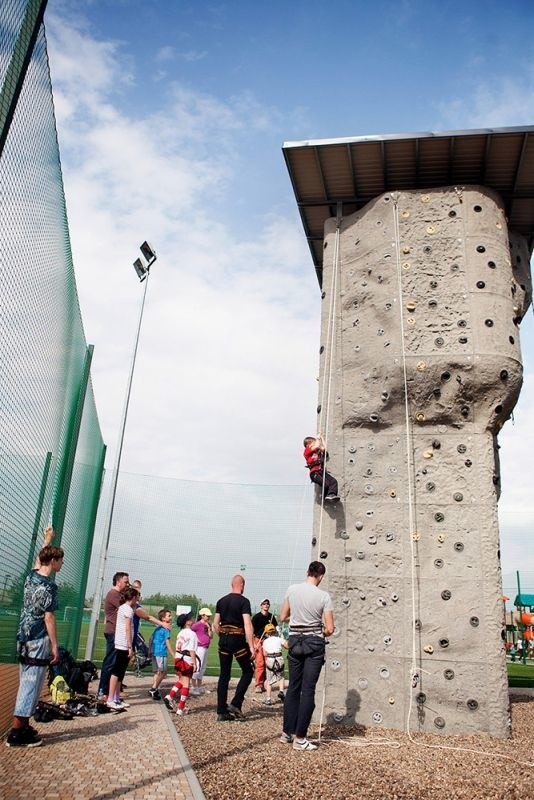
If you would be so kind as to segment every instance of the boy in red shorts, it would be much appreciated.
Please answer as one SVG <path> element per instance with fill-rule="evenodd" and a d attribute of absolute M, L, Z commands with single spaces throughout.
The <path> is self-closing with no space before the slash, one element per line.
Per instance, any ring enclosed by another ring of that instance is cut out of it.
<path fill-rule="evenodd" d="M 182 715 L 187 713 L 186 706 L 191 678 L 197 667 L 197 660 L 198 638 L 195 632 L 190 629 L 194 619 L 190 611 L 188 614 L 182 614 L 177 617 L 177 625 L 180 630 L 176 642 L 175 667 L 177 679 L 169 693 L 164 698 L 165 705 L 171 710 L 176 709 L 176 715 Z M 177 709 L 175 701 L 176 694 L 180 697 Z"/>

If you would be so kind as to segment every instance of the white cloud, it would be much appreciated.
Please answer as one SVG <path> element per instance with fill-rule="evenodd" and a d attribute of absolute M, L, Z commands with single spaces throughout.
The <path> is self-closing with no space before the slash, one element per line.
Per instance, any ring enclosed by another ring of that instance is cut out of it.
<path fill-rule="evenodd" d="M 462 95 L 437 105 L 443 121 L 439 125 L 440 129 L 501 127 L 523 125 L 531 125 L 534 117 L 534 63 L 526 62 L 522 75 L 490 77 L 485 81 L 471 87 L 464 85 Z"/>
<path fill-rule="evenodd" d="M 194 62 L 205 59 L 208 56 L 207 51 L 188 50 L 186 51 L 181 51 L 178 53 L 178 57 L 185 61 L 190 62 Z"/>
<path fill-rule="evenodd" d="M 165 46 L 160 48 L 157 52 L 155 56 L 155 61 L 161 63 L 169 62 L 173 60 L 176 54 L 174 48 L 170 46 Z"/>
<path fill-rule="evenodd" d="M 224 101 L 175 84 L 154 111 L 125 111 L 116 87 L 126 90 L 136 81 L 132 64 L 125 77 L 120 45 L 95 41 L 83 27 L 50 14 L 47 27 L 72 243 L 83 316 L 88 340 L 95 344 L 93 371 L 96 401 L 110 455 L 114 451 L 142 290 L 131 267 L 139 243 L 147 237 L 159 253 L 150 282 L 123 457 L 123 468 L 136 472 L 249 483 L 301 482 L 303 474 L 299 441 L 315 421 L 319 291 L 294 208 L 289 219 L 259 206 L 253 224 L 232 218 L 233 195 L 246 167 L 240 158 L 241 146 L 250 147 L 256 131 L 272 131 L 280 121 L 275 109 L 263 108 L 250 93 Z M 170 61 L 172 52 L 160 53 L 160 61 Z M 78 68 L 80 51 L 84 54 L 84 70 Z"/>

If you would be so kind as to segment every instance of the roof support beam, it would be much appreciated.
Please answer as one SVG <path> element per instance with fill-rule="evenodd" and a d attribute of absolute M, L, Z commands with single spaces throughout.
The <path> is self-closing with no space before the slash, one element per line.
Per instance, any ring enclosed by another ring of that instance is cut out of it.
<path fill-rule="evenodd" d="M 324 173 L 321 161 L 320 155 L 319 148 L 315 147 L 314 150 L 315 159 L 323 191 L 324 197 L 327 198 L 327 190 Z"/>
<path fill-rule="evenodd" d="M 523 162 L 528 140 L 528 133 L 525 133 L 523 137 L 522 145 L 516 168 L 514 179 L 513 188 L 513 193 L 520 197 L 516 190 L 521 169 Z"/>

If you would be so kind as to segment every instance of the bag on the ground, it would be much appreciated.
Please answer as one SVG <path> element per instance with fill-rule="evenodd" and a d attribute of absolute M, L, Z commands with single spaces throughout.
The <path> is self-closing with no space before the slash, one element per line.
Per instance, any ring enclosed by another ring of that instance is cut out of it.
<path fill-rule="evenodd" d="M 85 661 L 79 662 L 75 661 L 69 651 L 62 647 L 59 647 L 59 659 L 57 663 L 49 666 L 48 682 L 50 689 L 55 678 L 61 677 L 68 687 L 74 693 L 86 695 L 88 691 L 89 684 L 91 680 L 98 676 L 95 665 L 90 661 Z M 72 695 L 66 699 L 71 699 Z"/>
<path fill-rule="evenodd" d="M 52 700 L 53 703 L 59 705 L 63 704 L 74 697 L 74 693 L 62 676 L 58 675 L 54 679 L 50 685 L 49 689 Z"/>
<path fill-rule="evenodd" d="M 36 722 L 46 723 L 50 722 L 55 718 L 53 713 L 51 709 L 43 701 L 39 701 L 35 710 L 34 714 L 34 718 Z"/>
<path fill-rule="evenodd" d="M 34 719 L 38 722 L 49 722 L 56 719 L 63 720 L 71 720 L 73 717 L 73 713 L 67 708 L 54 704 L 43 701 L 39 701 L 34 714 Z"/>
<path fill-rule="evenodd" d="M 96 714 L 96 710 L 94 708 L 94 703 L 88 699 L 83 701 L 78 698 L 72 699 L 66 702 L 63 707 L 64 711 L 73 715 L 74 716 L 82 716 L 84 717 Z"/>

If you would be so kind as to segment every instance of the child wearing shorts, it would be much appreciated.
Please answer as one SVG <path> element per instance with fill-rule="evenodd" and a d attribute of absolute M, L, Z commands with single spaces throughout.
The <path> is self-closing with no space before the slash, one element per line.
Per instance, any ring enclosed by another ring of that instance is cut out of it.
<path fill-rule="evenodd" d="M 278 698 L 283 701 L 285 697 L 284 692 L 285 685 L 284 672 L 284 662 L 282 654 L 282 650 L 288 648 L 288 644 L 283 638 L 278 635 L 276 628 L 273 624 L 269 623 L 265 627 L 264 631 L 263 650 L 266 666 L 266 679 L 265 683 L 266 693 L 266 697 L 262 703 L 266 705 L 272 705 L 272 687 L 278 680 L 279 686 Z"/>
<path fill-rule="evenodd" d="M 164 698 L 165 705 L 171 710 L 176 709 L 176 714 L 180 716 L 187 713 L 186 706 L 191 678 L 197 667 L 197 660 L 198 639 L 195 632 L 191 630 L 193 620 L 192 613 L 178 615 L 176 622 L 180 630 L 176 642 L 175 667 L 177 679 L 169 693 Z M 175 699 L 176 695 L 180 695 L 177 709 Z"/>
<path fill-rule="evenodd" d="M 154 676 L 152 686 L 149 690 L 149 694 L 153 700 L 161 700 L 161 696 L 159 692 L 159 687 L 167 674 L 167 668 L 168 654 L 174 659 L 174 654 L 170 642 L 170 631 L 161 626 L 157 626 L 151 638 L 152 666 Z M 160 622 L 171 623 L 171 612 L 167 609 L 161 609 L 158 613 L 158 618 Z"/>

